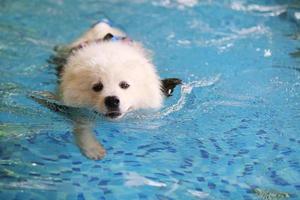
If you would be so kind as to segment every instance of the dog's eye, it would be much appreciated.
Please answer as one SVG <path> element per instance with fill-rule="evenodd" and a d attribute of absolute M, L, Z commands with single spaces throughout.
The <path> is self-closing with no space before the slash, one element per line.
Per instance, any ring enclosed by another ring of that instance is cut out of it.
<path fill-rule="evenodd" d="M 127 82 L 123 81 L 122 82 L 121 81 L 119 85 L 122 89 L 126 89 L 130 87 L 128 86 L 130 86 Z"/>
<path fill-rule="evenodd" d="M 94 90 L 92 91 L 99 92 L 103 89 L 103 84 L 101 82 L 97 82 L 99 83 L 94 84 L 92 88 Z"/>

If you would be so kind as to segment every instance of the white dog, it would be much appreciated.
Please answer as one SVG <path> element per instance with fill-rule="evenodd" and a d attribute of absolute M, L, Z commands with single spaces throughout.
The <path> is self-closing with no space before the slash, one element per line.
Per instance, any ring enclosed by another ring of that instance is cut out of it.
<path fill-rule="evenodd" d="M 120 118 L 129 111 L 140 109 L 159 109 L 165 96 L 170 96 L 176 85 L 182 82 L 178 79 L 167 79 L 161 80 L 156 71 L 155 67 L 152 63 L 148 52 L 138 43 L 129 39 L 123 32 L 110 26 L 108 22 L 103 21 L 96 24 L 76 41 L 66 47 L 56 49 L 57 53 L 53 58 L 52 62 L 57 65 L 59 80 L 59 86 L 58 93 L 55 98 L 63 104 L 64 108 L 68 107 L 87 108 L 92 109 L 111 119 L 116 119 Z M 74 133 L 77 143 L 83 154 L 92 159 L 99 159 L 103 157 L 105 153 L 104 149 L 95 139 L 91 132 L 92 125 L 90 121 L 86 120 L 82 117 L 73 117 L 74 125 Z M 54 106 L 39 100 L 37 101 L 57 111 L 60 105 Z"/>

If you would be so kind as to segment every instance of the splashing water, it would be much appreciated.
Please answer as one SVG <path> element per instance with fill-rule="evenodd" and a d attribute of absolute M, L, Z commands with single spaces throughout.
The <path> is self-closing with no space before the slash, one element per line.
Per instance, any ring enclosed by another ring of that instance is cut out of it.
<path fill-rule="evenodd" d="M 188 83 L 183 83 L 181 87 L 179 100 L 174 104 L 163 109 L 163 110 L 156 113 L 150 112 L 152 113 L 138 112 L 128 113 L 126 117 L 126 119 L 161 119 L 175 112 L 177 112 L 181 110 L 184 106 L 186 104 L 186 100 L 193 89 L 201 88 L 206 87 L 212 86 L 218 82 L 221 76 L 220 74 L 214 76 L 209 78 L 205 78 L 200 80 L 196 80 Z"/>
<path fill-rule="evenodd" d="M 186 99 L 193 89 L 199 88 L 212 86 L 218 82 L 221 76 L 219 73 L 218 75 L 217 75 L 213 77 L 200 80 L 196 81 L 193 81 L 189 83 L 184 83 L 181 88 L 180 97 L 178 101 L 173 105 L 167 108 L 158 114 L 160 116 L 158 117 L 163 117 L 175 112 L 176 112 L 182 109 L 186 103 Z"/>

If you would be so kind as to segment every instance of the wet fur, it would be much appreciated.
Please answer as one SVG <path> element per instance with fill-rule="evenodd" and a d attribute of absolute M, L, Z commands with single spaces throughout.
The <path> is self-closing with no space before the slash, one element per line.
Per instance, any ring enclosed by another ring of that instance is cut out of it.
<path fill-rule="evenodd" d="M 47 93 L 47 97 L 61 102 L 64 106 L 53 103 L 45 102 L 44 98 L 34 97 L 36 101 L 52 110 L 60 112 L 63 109 L 68 109 L 69 107 L 86 108 L 92 109 L 103 114 L 109 112 L 105 105 L 104 100 L 106 96 L 116 96 L 120 101 L 119 109 L 122 115 L 120 117 L 130 111 L 140 109 L 159 109 L 162 105 L 164 98 L 171 96 L 176 85 L 181 84 L 181 80 L 174 78 L 161 80 L 157 73 L 149 55 L 142 45 L 136 42 L 111 41 L 112 36 L 127 37 L 122 31 L 112 27 L 106 23 L 102 22 L 95 25 L 78 39 L 69 45 L 55 48 L 56 53 L 49 61 L 57 67 L 58 83 L 58 90 L 56 94 Z M 105 149 L 97 141 L 92 134 L 93 122 L 83 117 L 76 115 L 67 115 L 73 120 L 74 126 L 73 130 L 76 142 L 83 154 L 89 158 L 94 159 L 101 159 L 105 154 Z M 96 92 L 92 90 L 93 85 L 99 81 L 103 84 L 103 88 L 101 92 Z M 120 82 L 127 81 L 130 86 L 127 90 L 120 88 Z"/>

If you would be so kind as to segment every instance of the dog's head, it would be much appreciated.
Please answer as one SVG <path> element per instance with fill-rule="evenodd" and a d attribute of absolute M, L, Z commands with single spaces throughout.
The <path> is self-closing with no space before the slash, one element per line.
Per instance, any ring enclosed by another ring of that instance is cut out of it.
<path fill-rule="evenodd" d="M 129 111 L 139 109 L 158 108 L 162 105 L 163 91 L 161 90 L 162 84 L 151 61 L 143 49 L 136 44 L 128 44 L 121 42 L 104 42 L 91 44 L 83 48 L 78 50 L 69 57 L 65 66 L 61 77 L 60 90 L 63 101 L 66 105 L 80 107 L 86 107 L 94 109 L 108 117 L 113 118 L 119 118 Z"/>

